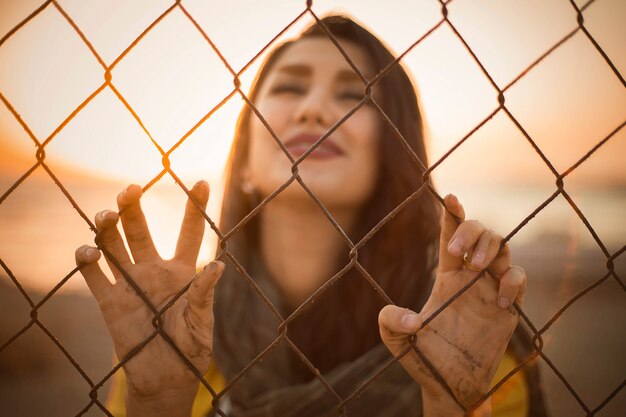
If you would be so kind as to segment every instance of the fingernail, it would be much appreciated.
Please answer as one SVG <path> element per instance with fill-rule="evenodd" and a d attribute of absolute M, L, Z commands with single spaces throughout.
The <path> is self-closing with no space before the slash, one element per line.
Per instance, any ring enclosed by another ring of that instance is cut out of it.
<path fill-rule="evenodd" d="M 101 214 L 102 219 L 107 219 L 111 218 L 111 217 L 114 212 L 110 210 L 104 210 Z"/>
<path fill-rule="evenodd" d="M 481 250 L 475 252 L 472 258 L 472 264 L 474 264 L 476 266 L 482 266 L 485 258 L 485 255 L 483 251 Z"/>
<path fill-rule="evenodd" d="M 509 307 L 510 303 L 510 301 L 507 297 L 501 296 L 500 298 L 499 296 L 498 304 L 501 308 L 505 309 Z"/>
<path fill-rule="evenodd" d="M 98 251 L 94 248 L 88 248 L 87 250 L 86 248 L 85 255 L 88 257 L 90 257 L 94 255 Z"/>
<path fill-rule="evenodd" d="M 203 268 L 203 271 L 208 271 L 206 272 L 212 273 L 215 269 L 214 261 L 213 261 L 209 263 Z"/>
<path fill-rule="evenodd" d="M 404 330 L 409 331 L 414 331 L 417 326 L 419 321 L 419 317 L 414 313 L 407 313 L 402 317 L 401 321 L 401 325 Z"/>
<path fill-rule="evenodd" d="M 448 204 L 454 206 L 458 204 L 458 200 L 456 196 L 453 194 L 449 194 L 444 198 L 447 200 Z"/>
<path fill-rule="evenodd" d="M 205 266 L 205 269 L 207 269 L 209 273 L 214 274 L 218 269 L 222 267 L 223 263 L 223 262 L 216 260 L 214 260 Z"/>
<path fill-rule="evenodd" d="M 448 248 L 449 252 L 454 255 L 460 255 L 462 250 L 462 243 L 460 239 L 459 238 L 455 238 L 449 243 Z"/>
<path fill-rule="evenodd" d="M 125 195 L 129 194 L 130 188 L 136 186 L 135 184 L 131 184 L 127 187 L 126 187 L 122 193 L 122 196 L 127 196 Z"/>

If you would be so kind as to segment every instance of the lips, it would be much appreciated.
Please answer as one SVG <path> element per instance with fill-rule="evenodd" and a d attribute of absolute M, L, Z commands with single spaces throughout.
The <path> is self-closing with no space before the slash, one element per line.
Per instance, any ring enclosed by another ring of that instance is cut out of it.
<path fill-rule="evenodd" d="M 285 142 L 285 146 L 293 158 L 298 158 L 310 149 L 312 145 L 318 141 L 323 135 L 307 134 L 300 134 L 290 138 Z M 305 159 L 327 159 L 341 156 L 345 153 L 334 143 L 332 141 L 332 137 L 327 138 L 308 155 Z"/>

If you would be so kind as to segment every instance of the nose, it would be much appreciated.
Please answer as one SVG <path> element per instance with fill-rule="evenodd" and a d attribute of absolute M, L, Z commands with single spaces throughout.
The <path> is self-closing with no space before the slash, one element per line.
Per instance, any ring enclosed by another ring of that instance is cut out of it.
<path fill-rule="evenodd" d="M 303 98 L 294 115 L 295 121 L 300 124 L 304 124 L 313 126 L 330 127 L 332 120 L 328 101 L 325 97 L 324 91 L 315 90 L 311 91 Z"/>

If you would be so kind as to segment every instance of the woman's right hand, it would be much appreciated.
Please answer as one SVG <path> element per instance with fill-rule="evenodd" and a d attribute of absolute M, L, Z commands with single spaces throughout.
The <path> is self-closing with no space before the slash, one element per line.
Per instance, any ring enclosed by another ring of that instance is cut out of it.
<path fill-rule="evenodd" d="M 456 197 L 450 194 L 443 200 L 446 208 L 443 213 L 439 255 L 439 265 L 431 294 L 419 314 L 394 305 L 384 306 L 379 316 L 381 338 L 392 353 L 398 357 L 415 343 L 447 385 L 447 389 L 416 352 L 410 351 L 399 358 L 399 362 L 421 387 L 424 415 L 435 416 L 464 416 L 464 410 L 476 406 L 480 400 L 482 405 L 471 415 L 491 415 L 490 401 L 481 401 L 490 388 L 495 374 L 519 320 L 519 313 L 512 305 L 513 301 L 522 306 L 527 279 L 524 270 L 520 267 L 511 265 L 511 254 L 508 246 L 501 247 L 502 237 L 475 220 L 465 221 L 465 211 Z M 488 271 L 471 286 L 464 288 L 484 269 Z M 415 342 L 410 342 L 409 335 L 417 335 Z M 454 300 L 442 310 L 439 310 L 448 300 Z"/>
<path fill-rule="evenodd" d="M 213 261 L 196 276 L 196 264 L 205 226 L 205 219 L 192 201 L 188 200 L 174 258 L 163 261 L 154 245 L 140 203 L 142 188 L 137 185 L 131 185 L 117 197 L 123 228 L 134 263 L 128 253 L 116 225 L 120 216 L 116 212 L 105 210 L 95 216 L 99 242 L 138 285 L 158 311 L 188 283 L 193 280 L 191 285 L 162 316 L 164 331 L 202 375 L 207 370 L 212 354 L 213 330 L 213 289 L 224 269 L 223 262 Z M 114 264 L 105 256 L 116 282 L 112 285 L 97 263 L 101 253 L 96 249 L 85 245 L 76 250 L 76 262 L 99 306 L 111 336 L 117 356 L 120 360 L 154 333 L 153 313 Z M 135 398 L 154 399 L 193 397 L 198 387 L 198 379 L 163 337 L 159 333 L 123 365 L 128 385 L 128 395 Z M 201 180 L 192 188 L 191 193 L 204 209 L 209 197 L 209 184 Z"/>

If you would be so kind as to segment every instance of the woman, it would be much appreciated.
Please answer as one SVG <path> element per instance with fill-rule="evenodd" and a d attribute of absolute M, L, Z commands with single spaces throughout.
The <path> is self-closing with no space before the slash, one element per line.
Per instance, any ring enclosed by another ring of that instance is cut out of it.
<path fill-rule="evenodd" d="M 266 59 L 248 96 L 255 109 L 245 105 L 240 117 L 230 159 L 220 230 L 228 236 L 219 257 L 231 265 L 215 261 L 193 277 L 205 221 L 197 206 L 206 207 L 209 185 L 201 181 L 190 191 L 195 200 L 188 202 L 174 258 L 164 262 L 155 249 L 140 206 L 141 187 L 132 185 L 117 197 L 120 214 L 107 210 L 96 215 L 99 248 L 104 249 L 117 283 L 112 286 L 98 266 L 99 250 L 83 246 L 76 251 L 77 263 L 100 306 L 119 358 L 125 358 L 137 345 L 154 334 L 153 314 L 117 268 L 127 272 L 159 310 L 192 279 L 190 287 L 163 316 L 163 329 L 199 372 L 204 374 L 218 392 L 265 349 L 269 351 L 242 375 L 219 403 L 220 409 L 236 416 L 337 416 L 338 401 L 310 369 L 316 368 L 342 399 L 351 394 L 393 355 L 406 351 L 410 336 L 418 332 L 417 345 L 450 386 L 456 401 L 441 385 L 414 351 L 403 356 L 360 395 L 344 405 L 349 416 L 456 416 L 478 405 L 497 371 L 500 378 L 515 366 L 515 344 L 504 354 L 519 318 L 511 303 L 522 303 L 526 277 L 523 269 L 511 265 L 508 247 L 499 248 L 502 238 L 477 221 L 464 221 L 464 209 L 454 196 L 445 197 L 441 227 L 439 204 L 427 190 L 412 200 L 373 235 L 363 238 L 389 213 L 423 185 L 421 173 L 397 137 L 401 135 L 418 158 L 426 162 L 421 117 L 414 88 L 403 68 L 397 64 L 372 87 L 370 100 L 360 76 L 370 81 L 394 59 L 378 39 L 348 18 L 333 16 L 323 19 L 326 30 L 315 24 L 294 40 L 275 48 Z M 118 384 L 116 403 L 125 402 L 127 415 L 189 416 L 195 399 L 194 416 L 209 411 L 198 391 L 198 379 L 166 341 L 157 335 L 124 365 L 126 388 Z M 493 398 L 494 415 L 540 415 L 540 394 L 530 372 L 515 374 Z M 498 279 L 483 277 L 425 326 L 424 321 L 485 267 Z M 286 154 L 299 159 L 329 130 L 331 134 L 295 166 Z M 120 217 L 134 262 L 125 249 L 116 224 Z M 331 32 L 358 70 L 353 68 L 325 32 Z M 492 404 L 486 400 L 474 413 L 489 416 Z M 395 305 L 389 305 L 367 279 L 375 281 Z M 241 222 L 261 201 L 271 196 L 256 215 Z M 377 105 L 385 112 L 395 129 L 378 114 Z M 215 293 L 215 324 L 213 317 L 213 290 L 219 278 Z M 252 282 L 267 296 L 264 301 L 253 287 Z M 349 242 L 361 244 L 352 252 Z M 300 353 L 311 363 L 304 365 Z M 329 281 L 323 292 L 315 292 Z"/>

